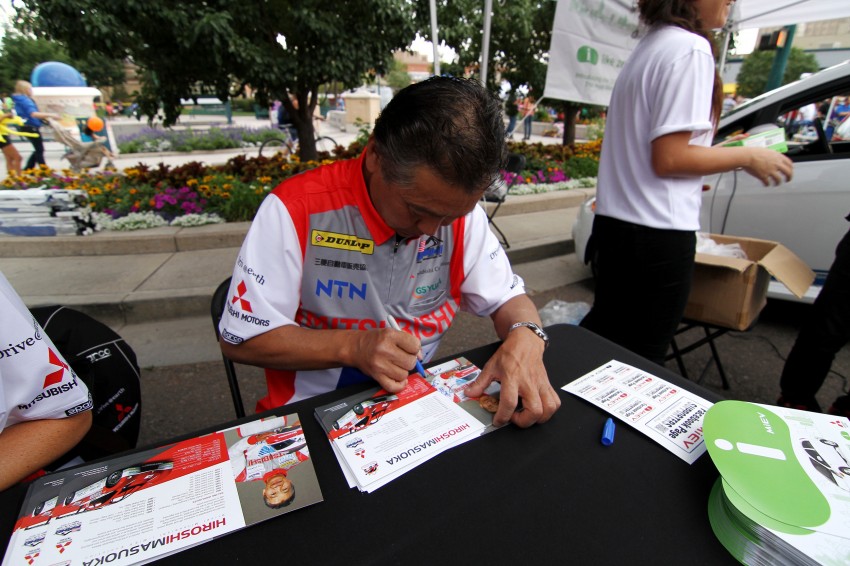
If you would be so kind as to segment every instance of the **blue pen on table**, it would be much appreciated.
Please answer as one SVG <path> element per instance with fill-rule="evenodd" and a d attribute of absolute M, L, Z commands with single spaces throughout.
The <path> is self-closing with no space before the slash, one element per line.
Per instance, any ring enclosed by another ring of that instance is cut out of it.
<path fill-rule="evenodd" d="M 391 328 L 398 331 L 402 331 L 396 320 L 392 315 L 388 314 L 387 317 L 387 321 Z M 415 369 L 422 377 L 426 377 L 427 373 L 417 357 L 415 364 Z"/>
<path fill-rule="evenodd" d="M 604 446 L 608 446 L 612 445 L 614 441 L 615 429 L 615 424 L 612 418 L 609 417 L 606 421 L 603 429 L 603 433 L 601 438 L 601 442 Z"/>

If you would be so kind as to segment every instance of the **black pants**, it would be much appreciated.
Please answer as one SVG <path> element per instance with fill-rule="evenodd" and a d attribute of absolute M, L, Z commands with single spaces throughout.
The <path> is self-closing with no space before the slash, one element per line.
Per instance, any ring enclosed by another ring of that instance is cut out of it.
<path fill-rule="evenodd" d="M 40 137 L 26 137 L 32 145 L 34 150 L 28 159 L 24 167 L 25 170 L 30 169 L 38 165 L 46 164 L 44 156 L 44 147 L 42 138 Z M 38 134 L 40 129 L 31 126 L 24 126 L 19 128 L 20 131 Z"/>
<path fill-rule="evenodd" d="M 696 239 L 693 231 L 663 230 L 630 223 L 597 214 L 594 220 L 591 247 L 596 270 L 595 300 L 592 309 L 581 323 L 582 326 L 662 366 L 668 348 L 686 307 L 693 274 Z"/>
<path fill-rule="evenodd" d="M 814 397 L 825 380 L 838 351 L 850 341 L 850 230 L 839 243 L 836 249 L 836 256 L 825 281 L 824 285 L 814 303 L 808 318 L 801 329 L 784 366 L 780 382 L 781 391 L 785 400 L 795 404 L 806 405 L 813 409 L 820 409 Z"/>

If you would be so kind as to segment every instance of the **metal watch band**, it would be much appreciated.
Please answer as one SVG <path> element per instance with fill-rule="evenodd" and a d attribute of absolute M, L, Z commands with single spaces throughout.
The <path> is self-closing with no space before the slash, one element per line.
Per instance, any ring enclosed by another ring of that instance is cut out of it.
<path fill-rule="evenodd" d="M 519 327 L 525 327 L 529 329 L 537 335 L 544 343 L 544 349 L 549 346 L 549 338 L 546 332 L 541 329 L 538 325 L 532 322 L 528 321 L 524 321 L 513 324 L 510 328 L 509 332 Z"/>

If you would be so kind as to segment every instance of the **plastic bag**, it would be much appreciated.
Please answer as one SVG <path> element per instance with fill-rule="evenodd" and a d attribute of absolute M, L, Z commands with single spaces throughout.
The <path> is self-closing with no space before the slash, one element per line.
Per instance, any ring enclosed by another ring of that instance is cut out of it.
<path fill-rule="evenodd" d="M 585 302 L 567 302 L 560 300 L 552 300 L 539 310 L 539 314 L 544 327 L 549 325 L 563 323 L 575 325 L 579 324 L 590 310 L 590 305 Z"/>
<path fill-rule="evenodd" d="M 738 243 L 726 244 L 718 244 L 704 233 L 697 233 L 697 239 L 696 252 L 705 254 L 737 258 L 745 260 L 749 258 Z"/>

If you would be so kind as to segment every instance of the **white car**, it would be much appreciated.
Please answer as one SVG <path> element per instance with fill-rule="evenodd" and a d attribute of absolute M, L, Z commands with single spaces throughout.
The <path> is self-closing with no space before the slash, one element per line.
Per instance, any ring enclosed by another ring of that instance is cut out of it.
<path fill-rule="evenodd" d="M 785 127 L 789 156 L 794 163 L 794 177 L 791 182 L 769 187 L 742 171 L 734 171 L 705 177 L 700 221 L 701 231 L 778 241 L 790 249 L 816 272 L 816 280 L 802 300 L 811 303 L 817 295 L 833 260 L 836 246 L 850 226 L 845 218 L 850 212 L 850 140 L 841 139 L 842 127 L 835 122 L 825 123 L 821 117 L 807 123 L 799 118 L 811 104 L 830 113 L 846 99 L 850 104 L 850 60 L 742 103 L 720 120 L 714 143 L 719 143 L 732 135 L 770 124 Z M 576 254 L 590 264 L 587 250 L 592 224 L 594 203 L 592 199 L 581 206 L 573 231 Z M 769 286 L 768 297 L 798 300 L 783 284 L 774 281 Z M 827 139 L 837 125 L 839 134 Z"/>

